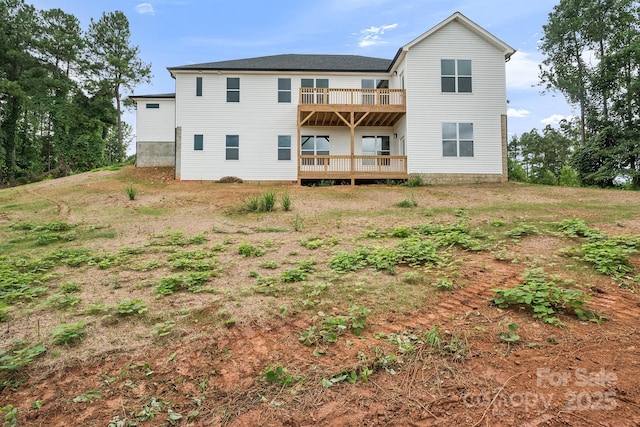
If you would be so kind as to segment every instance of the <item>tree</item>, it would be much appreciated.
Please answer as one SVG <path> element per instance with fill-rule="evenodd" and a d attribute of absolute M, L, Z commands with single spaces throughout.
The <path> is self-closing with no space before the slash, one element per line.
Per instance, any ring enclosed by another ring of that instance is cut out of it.
<path fill-rule="evenodd" d="M 108 86 L 111 90 L 115 101 L 117 114 L 117 142 L 120 147 L 124 147 L 124 135 L 122 121 L 122 90 L 132 90 L 135 85 L 149 81 L 151 76 L 151 66 L 144 63 L 139 58 L 139 48 L 130 44 L 130 32 L 128 18 L 120 11 L 107 13 L 103 13 L 102 17 L 97 22 L 92 19 L 88 31 L 89 61 L 88 70 L 92 76 L 91 85 L 95 88 Z"/>
<path fill-rule="evenodd" d="M 547 56 L 543 63 L 540 76 L 547 89 L 561 91 L 569 101 L 580 108 L 581 147 L 576 153 L 574 164 L 583 183 L 590 185 L 612 186 L 620 179 L 631 179 L 635 186 L 640 186 L 640 61 L 640 3 L 636 0 L 561 0 L 549 16 L 548 24 L 544 26 L 544 34 L 541 49 Z"/>

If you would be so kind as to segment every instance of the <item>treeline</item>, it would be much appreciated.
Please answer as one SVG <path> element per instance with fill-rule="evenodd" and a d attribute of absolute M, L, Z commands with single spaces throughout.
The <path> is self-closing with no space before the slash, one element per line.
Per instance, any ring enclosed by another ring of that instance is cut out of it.
<path fill-rule="evenodd" d="M 150 78 L 150 66 L 139 60 L 139 47 L 130 45 L 130 32 L 128 18 L 120 11 L 105 13 L 96 21 L 92 19 L 87 30 L 83 31 L 78 18 L 59 9 L 39 10 L 21 0 L 0 0 L 0 185 L 10 185 L 38 180 L 48 176 L 58 177 L 123 161 L 132 132 L 129 126 L 121 120 L 123 106 L 122 91 Z"/>
<path fill-rule="evenodd" d="M 547 89 L 561 92 L 579 112 L 576 122 L 566 123 L 558 130 L 547 128 L 541 133 L 533 131 L 510 144 L 510 168 L 514 177 L 524 171 L 528 180 L 535 182 L 552 181 L 552 174 L 559 182 L 565 166 L 565 175 L 573 171 L 581 185 L 611 187 L 623 182 L 635 188 L 640 188 L 640 24 L 640 2 L 631 0 L 561 0 L 549 15 L 548 23 L 543 27 L 544 34 L 539 48 L 546 57 L 540 71 L 540 79 Z"/>

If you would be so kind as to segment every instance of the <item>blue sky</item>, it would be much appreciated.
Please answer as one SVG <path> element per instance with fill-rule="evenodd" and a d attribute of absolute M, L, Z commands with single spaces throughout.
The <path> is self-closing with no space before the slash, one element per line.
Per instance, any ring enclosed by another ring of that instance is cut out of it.
<path fill-rule="evenodd" d="M 136 87 L 135 94 L 174 92 L 174 82 L 165 67 L 250 57 L 288 53 L 354 54 L 392 59 L 400 47 L 412 40 L 456 11 L 461 12 L 518 51 L 507 65 L 507 90 L 509 102 L 509 132 L 519 135 L 534 128 L 541 129 L 575 113 L 560 94 L 540 94 L 543 88 L 538 85 L 538 65 L 543 58 L 537 49 L 544 25 L 557 0 L 402 0 L 231 0 L 38 0 L 29 2 L 39 9 L 59 8 L 76 16 L 85 29 L 93 18 L 98 19 L 104 11 L 122 10 L 129 18 L 133 44 L 139 45 L 141 60 L 152 64 L 152 83 Z M 126 112 L 124 119 L 134 126 L 134 112 Z"/>

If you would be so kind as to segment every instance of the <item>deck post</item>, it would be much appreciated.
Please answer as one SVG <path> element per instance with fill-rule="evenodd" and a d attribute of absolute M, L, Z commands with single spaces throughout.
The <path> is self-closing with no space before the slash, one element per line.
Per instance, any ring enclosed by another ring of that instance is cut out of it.
<path fill-rule="evenodd" d="M 351 176 L 351 185 L 354 186 L 355 184 L 355 157 L 354 159 L 355 151 L 355 126 L 354 122 L 355 118 L 355 113 L 351 110 L 350 117 L 350 136 L 351 144 L 350 148 L 351 162 L 351 168 L 350 172 Z"/>

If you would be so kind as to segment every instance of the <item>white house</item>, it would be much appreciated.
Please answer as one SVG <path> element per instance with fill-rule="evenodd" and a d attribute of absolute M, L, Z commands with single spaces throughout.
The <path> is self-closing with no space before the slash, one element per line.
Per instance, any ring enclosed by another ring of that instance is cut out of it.
<path fill-rule="evenodd" d="M 167 69 L 175 80 L 176 94 L 132 96 L 137 105 L 137 145 L 138 165 L 175 165 L 176 178 L 183 180 L 217 180 L 225 176 L 257 181 L 351 180 L 403 179 L 418 173 L 428 182 L 506 182 L 506 96 L 505 65 L 515 50 L 461 14 L 456 13 L 401 48 L 392 60 L 350 55 L 310 55 L 288 54 L 172 67 Z"/>

